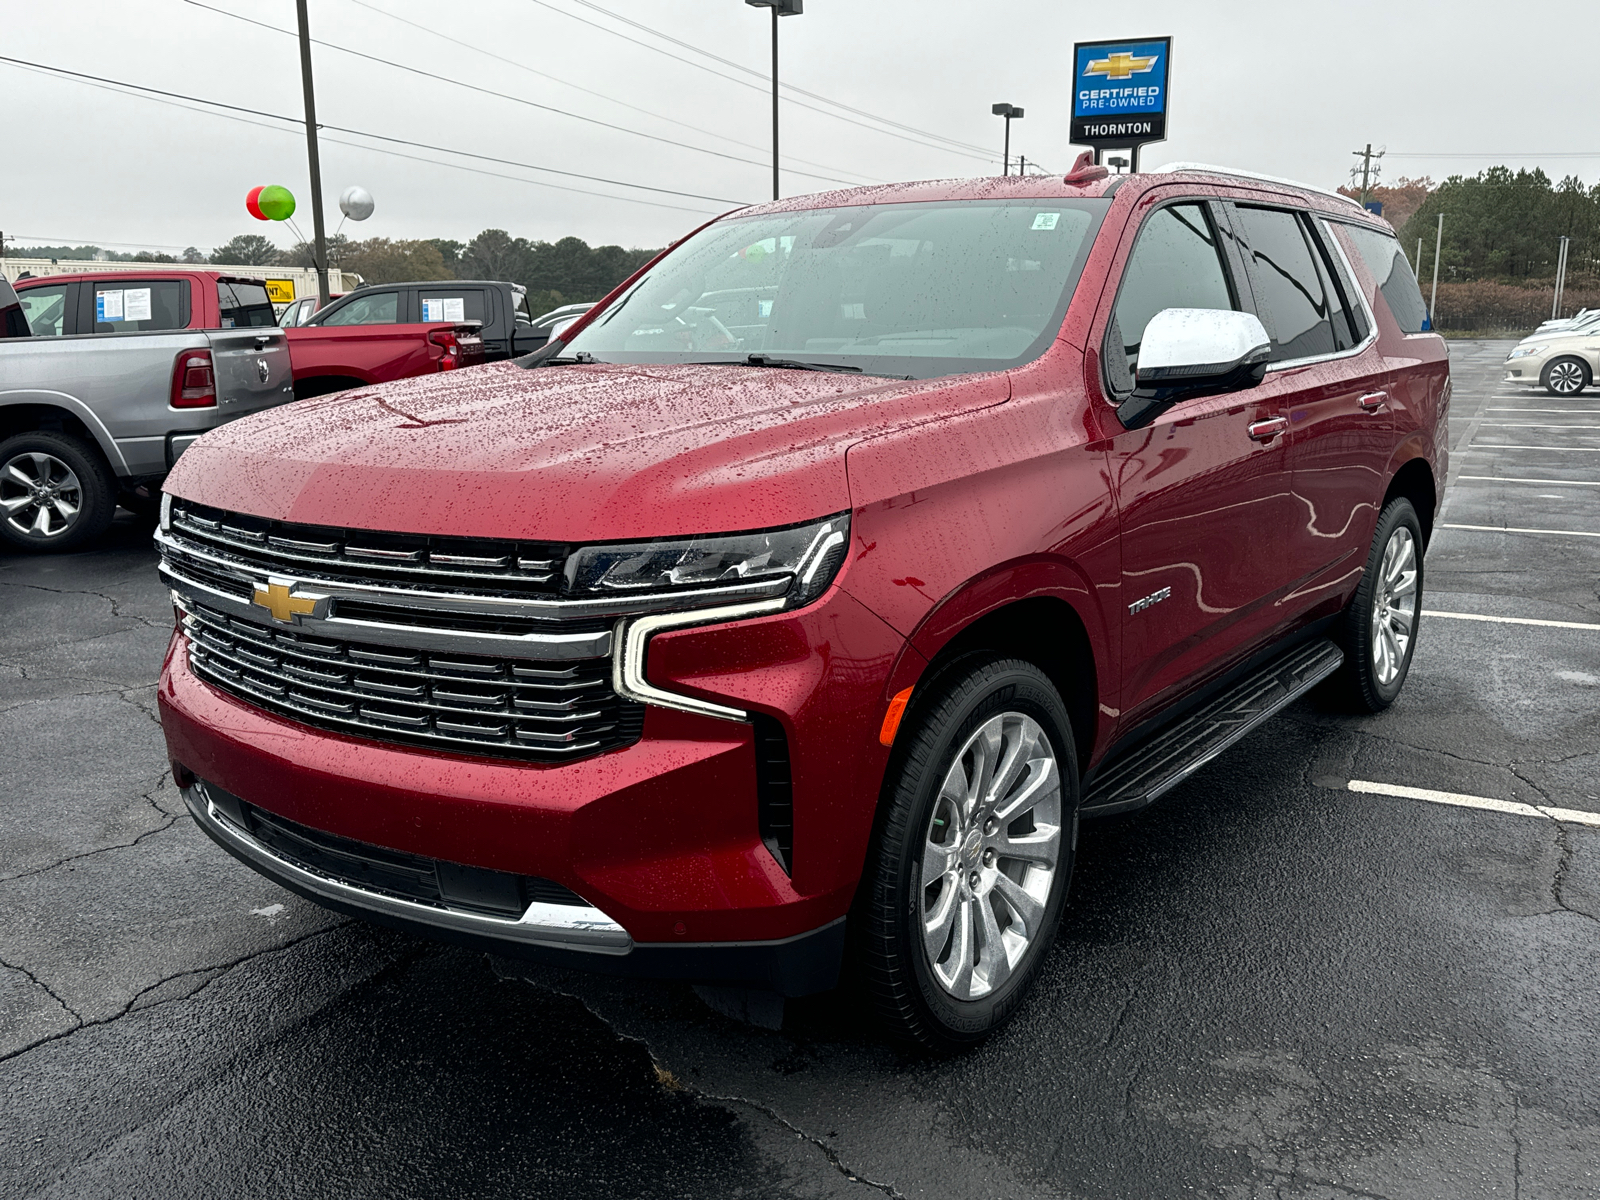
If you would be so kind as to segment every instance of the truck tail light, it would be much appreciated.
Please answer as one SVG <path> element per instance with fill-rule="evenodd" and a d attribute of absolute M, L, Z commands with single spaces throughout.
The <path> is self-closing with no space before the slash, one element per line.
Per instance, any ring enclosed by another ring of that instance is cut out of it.
<path fill-rule="evenodd" d="M 216 407 L 217 399 L 211 351 L 205 349 L 180 351 L 175 360 L 171 386 L 170 405 L 175 408 L 193 408 Z"/>
<path fill-rule="evenodd" d="M 434 330 L 427 335 L 429 342 L 441 350 L 438 360 L 438 370 L 445 371 L 456 369 L 461 365 L 460 347 L 455 332 L 448 330 Z"/>

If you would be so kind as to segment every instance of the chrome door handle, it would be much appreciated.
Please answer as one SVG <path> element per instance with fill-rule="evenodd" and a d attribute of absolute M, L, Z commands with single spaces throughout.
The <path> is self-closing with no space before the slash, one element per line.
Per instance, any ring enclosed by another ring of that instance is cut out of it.
<path fill-rule="evenodd" d="M 1248 426 L 1248 434 L 1251 439 L 1264 443 L 1269 442 L 1288 427 L 1288 418 L 1277 416 L 1253 422 Z"/>
<path fill-rule="evenodd" d="M 1387 403 L 1389 398 L 1386 391 L 1378 391 L 1361 396 L 1357 405 L 1365 412 L 1374 413 L 1383 408 Z"/>

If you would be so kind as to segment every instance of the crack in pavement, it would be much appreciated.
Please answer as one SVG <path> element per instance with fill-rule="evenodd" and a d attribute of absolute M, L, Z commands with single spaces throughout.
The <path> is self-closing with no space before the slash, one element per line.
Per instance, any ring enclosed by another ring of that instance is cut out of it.
<path fill-rule="evenodd" d="M 63 1034 L 73 1032 L 83 1024 L 83 1017 L 47 984 L 42 981 L 27 968 L 0 958 L 0 966 L 16 971 L 24 976 L 51 997 L 77 1024 L 71 1030 L 63 1031 Z M 8 1056 L 0 1056 L 1 1061 Z"/>
<path fill-rule="evenodd" d="M 887 1183 L 871 1179 L 843 1162 L 834 1148 L 824 1139 L 807 1132 L 764 1103 L 747 1097 L 707 1092 L 680 1079 L 659 1063 L 646 1040 L 623 1032 L 609 1019 L 582 996 L 540 983 L 535 983 L 523 976 L 502 974 L 492 955 L 488 956 L 491 968 L 500 978 L 507 979 L 575 1001 L 609 1030 L 618 1041 L 635 1043 L 643 1049 L 665 1085 L 701 1100 L 726 1106 L 741 1105 L 746 1106 L 793 1133 L 819 1150 L 830 1164 L 850 1182 L 860 1184 L 897 1200 L 907 1200 L 905 1195 Z"/>
<path fill-rule="evenodd" d="M 145 839 L 170 829 L 178 821 L 180 814 L 169 813 L 159 807 L 153 798 L 163 787 L 159 785 L 149 791 L 141 794 L 139 798 L 145 801 L 163 818 L 162 823 L 137 835 L 132 840 L 66 856 L 54 862 L 10 875 L 0 876 L 0 884 L 27 878 L 54 870 L 68 863 L 136 846 Z"/>
<path fill-rule="evenodd" d="M 134 621 L 151 628 L 164 628 L 163 623 L 134 613 L 124 613 L 119 610 L 120 599 L 101 592 L 88 589 L 69 589 L 53 588 L 37 584 L 0 580 L 0 587 L 13 587 L 37 590 L 59 595 L 79 595 L 90 596 L 106 601 L 114 618 Z"/>
<path fill-rule="evenodd" d="M 313 939 L 345 928 L 354 922 L 346 920 L 310 932 L 284 943 L 254 951 L 225 962 L 182 970 L 167 976 L 137 991 L 121 1009 L 107 1017 L 85 1020 L 26 968 L 0 960 L 0 965 L 9 966 L 26 975 L 58 1001 L 79 1022 L 72 1028 L 48 1035 L 15 1050 L 0 1055 L 0 1064 L 12 1060 L 50 1043 L 68 1038 L 84 1030 L 111 1025 L 127 1016 L 141 997 L 174 980 L 211 971 L 217 974 L 193 992 L 149 1005 L 147 1010 L 200 995 L 216 981 L 242 965 L 256 959 L 282 953 Z"/>

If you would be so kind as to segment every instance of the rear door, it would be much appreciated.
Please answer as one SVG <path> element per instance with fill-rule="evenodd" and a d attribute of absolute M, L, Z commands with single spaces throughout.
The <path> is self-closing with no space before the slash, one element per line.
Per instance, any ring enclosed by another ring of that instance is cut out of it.
<path fill-rule="evenodd" d="M 1145 428 L 1117 433 L 1111 440 L 1109 465 L 1122 523 L 1123 727 L 1138 723 L 1192 687 L 1237 661 L 1273 633 L 1277 617 L 1272 601 L 1283 582 L 1282 559 L 1290 501 L 1280 401 L 1258 389 L 1178 403 Z M 1249 287 L 1224 251 L 1220 210 L 1202 200 L 1182 200 L 1153 209 L 1141 222 L 1121 276 L 1103 343 L 1108 402 L 1116 403 L 1131 390 L 1144 326 L 1166 308 L 1249 309 Z"/>
<path fill-rule="evenodd" d="M 487 357 L 493 359 L 509 357 L 510 348 L 503 334 L 503 325 L 496 320 L 494 297 L 483 287 L 443 285 L 418 289 L 418 319 L 424 323 L 473 321 L 480 323 Z"/>
<path fill-rule="evenodd" d="M 278 321 L 266 286 L 262 281 L 242 279 L 222 279 L 216 284 L 220 313 L 220 327 L 224 329 L 277 327 Z"/>
<path fill-rule="evenodd" d="M 1286 540 L 1284 570 L 1290 588 L 1279 605 L 1289 617 L 1338 608 L 1361 573 L 1385 488 L 1393 436 L 1389 368 L 1376 346 L 1372 320 L 1354 284 L 1349 265 L 1324 223 L 1310 212 L 1240 203 L 1233 208 L 1233 223 L 1240 236 L 1260 318 L 1273 340 L 1273 361 L 1261 391 L 1278 399 L 1289 419 L 1287 454 L 1293 500 Z"/>

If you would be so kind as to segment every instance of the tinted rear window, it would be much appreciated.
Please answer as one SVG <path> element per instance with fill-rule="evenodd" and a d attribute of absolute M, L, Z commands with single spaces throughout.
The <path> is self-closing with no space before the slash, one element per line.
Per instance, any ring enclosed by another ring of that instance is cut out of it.
<path fill-rule="evenodd" d="M 277 317 L 264 284 L 236 281 L 231 283 L 221 282 L 217 284 L 222 328 L 277 326 Z"/>
<path fill-rule="evenodd" d="M 485 321 L 485 293 L 480 289 L 457 289 L 426 290 L 419 292 L 421 320 L 425 322 L 454 321 Z"/>
<path fill-rule="evenodd" d="M 1309 238 L 1309 231 L 1294 212 L 1241 206 L 1236 209 L 1252 268 L 1252 278 L 1262 319 L 1273 341 L 1272 361 L 1285 361 L 1330 354 L 1339 349 L 1332 320 L 1336 303 L 1329 295 L 1325 276 Z"/>
<path fill-rule="evenodd" d="M 1428 312 L 1413 272 L 1396 238 L 1369 227 L 1345 224 L 1343 228 L 1376 281 L 1383 297 L 1401 330 L 1406 333 L 1417 333 L 1429 330 Z"/>
<path fill-rule="evenodd" d="M 398 323 L 398 293 L 391 291 L 364 293 L 356 296 L 341 305 L 331 307 L 318 314 L 312 323 L 329 326 L 388 324 Z"/>
<path fill-rule="evenodd" d="M 182 329 L 187 325 L 186 300 L 187 282 L 180 280 L 142 280 L 138 281 L 95 282 L 94 286 L 94 332 L 101 333 Z"/>

